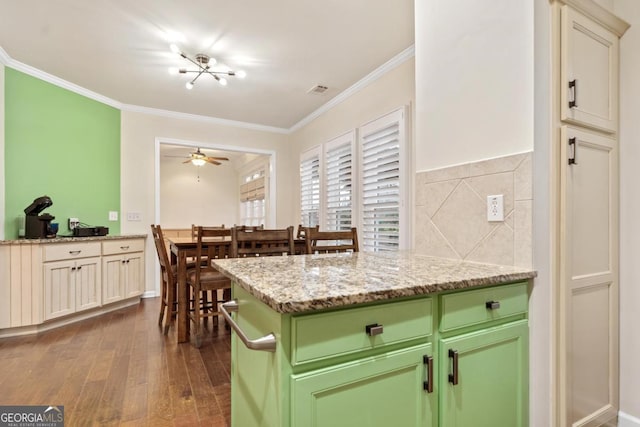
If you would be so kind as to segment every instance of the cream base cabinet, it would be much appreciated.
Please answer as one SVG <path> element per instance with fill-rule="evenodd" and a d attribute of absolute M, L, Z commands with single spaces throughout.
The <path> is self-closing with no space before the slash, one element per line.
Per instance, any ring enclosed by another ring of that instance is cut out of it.
<path fill-rule="evenodd" d="M 101 280 L 100 243 L 85 244 L 77 243 L 46 246 L 43 252 L 43 258 L 44 314 L 44 321 L 49 320 L 97 307 L 101 306 Z"/>
<path fill-rule="evenodd" d="M 103 255 L 102 259 L 103 267 L 103 304 L 119 301 L 131 297 L 139 296 L 143 293 L 144 285 L 144 239 L 134 239 L 136 240 L 116 241 L 103 242 L 102 251 Z"/>
<path fill-rule="evenodd" d="M 49 320 L 77 312 L 101 306 L 100 271 L 100 258 L 89 258 L 76 261 L 64 261 L 45 264 L 44 271 L 45 300 L 44 309 L 44 319 Z"/>

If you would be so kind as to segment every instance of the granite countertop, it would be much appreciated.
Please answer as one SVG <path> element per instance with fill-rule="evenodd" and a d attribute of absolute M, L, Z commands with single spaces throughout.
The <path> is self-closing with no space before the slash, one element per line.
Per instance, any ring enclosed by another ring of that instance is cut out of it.
<path fill-rule="evenodd" d="M 130 235 L 116 235 L 98 236 L 76 237 L 68 236 L 70 237 L 62 237 L 39 239 L 26 239 L 4 240 L 0 240 L 0 245 L 29 244 L 45 244 L 62 243 L 79 242 L 94 241 L 115 240 L 122 239 L 147 238 L 147 234 L 132 234 Z"/>
<path fill-rule="evenodd" d="M 305 255 L 216 260 L 213 265 L 243 288 L 279 313 L 294 313 L 368 302 L 486 285 L 507 283 L 536 277 L 536 272 L 526 268 L 486 264 L 420 255 L 410 252 L 376 253 L 359 252 L 352 253 Z"/>

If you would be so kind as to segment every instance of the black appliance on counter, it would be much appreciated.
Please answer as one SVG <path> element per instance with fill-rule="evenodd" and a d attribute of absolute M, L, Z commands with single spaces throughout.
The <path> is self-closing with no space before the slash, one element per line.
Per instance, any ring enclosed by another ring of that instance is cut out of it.
<path fill-rule="evenodd" d="M 25 237 L 28 239 L 35 239 L 55 237 L 56 233 L 51 226 L 51 222 L 55 217 L 47 213 L 39 215 L 43 210 L 53 205 L 51 198 L 45 195 L 35 199 L 31 205 L 24 209 L 26 215 L 25 228 Z"/>

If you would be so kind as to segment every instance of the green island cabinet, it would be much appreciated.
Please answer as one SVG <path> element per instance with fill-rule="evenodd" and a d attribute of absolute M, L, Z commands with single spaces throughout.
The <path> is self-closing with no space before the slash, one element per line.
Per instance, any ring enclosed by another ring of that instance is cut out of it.
<path fill-rule="evenodd" d="M 232 426 L 307 427 L 401 426 L 482 427 L 523 427 L 528 425 L 528 281 L 405 298 L 303 313 L 280 314 L 234 284 L 233 291 L 238 309 L 234 317 L 238 327 L 251 339 L 272 333 L 276 339 L 275 351 L 258 351 L 247 348 L 235 332 L 232 336 Z"/>

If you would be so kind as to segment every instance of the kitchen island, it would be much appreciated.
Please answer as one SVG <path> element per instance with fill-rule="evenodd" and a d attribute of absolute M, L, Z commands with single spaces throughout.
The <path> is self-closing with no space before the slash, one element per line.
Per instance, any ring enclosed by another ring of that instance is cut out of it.
<path fill-rule="evenodd" d="M 236 331 L 232 338 L 232 426 L 470 426 L 528 426 L 528 326 L 527 319 L 529 280 L 536 276 L 532 270 L 422 256 L 407 252 L 376 254 L 356 253 L 218 260 L 215 265 L 232 279 L 234 302 L 225 304 L 226 310 L 237 311 L 234 319 L 224 313 Z"/>

